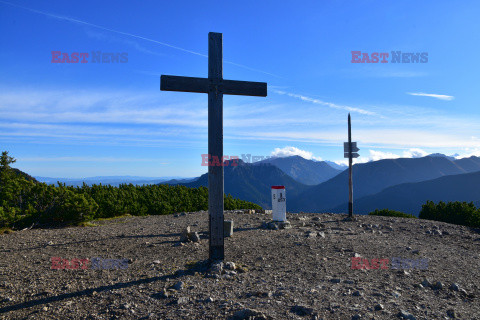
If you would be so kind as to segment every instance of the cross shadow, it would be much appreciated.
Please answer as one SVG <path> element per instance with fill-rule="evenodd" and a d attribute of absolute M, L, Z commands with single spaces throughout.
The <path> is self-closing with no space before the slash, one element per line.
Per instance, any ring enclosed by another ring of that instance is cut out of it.
<path fill-rule="evenodd" d="M 130 287 L 136 285 L 154 282 L 157 281 L 164 280 L 167 278 L 172 278 L 172 275 L 165 275 L 151 278 L 132 281 L 114 284 L 115 285 L 102 286 L 95 288 L 87 289 L 75 292 L 62 294 L 55 296 L 34 300 L 32 300 L 17 304 L 0 308 L 0 314 L 4 313 L 18 310 L 33 307 L 39 305 L 50 303 L 83 296 L 90 295 L 95 291 L 98 292 Z"/>
<path fill-rule="evenodd" d="M 144 235 L 120 235 L 112 237 L 99 239 L 88 240 L 76 241 L 58 244 L 48 245 L 44 245 L 32 247 L 16 249 L 6 249 L 0 250 L 0 252 L 24 251 L 42 249 L 48 246 L 53 247 L 58 247 L 72 245 L 76 245 L 84 243 L 88 243 L 105 241 L 113 239 L 118 239 L 153 238 L 167 238 L 171 237 L 175 238 L 179 238 L 181 234 L 179 233 L 170 233 L 166 234 Z M 250 228 L 235 228 L 233 232 L 239 232 L 253 230 L 261 228 L 259 227 L 252 227 Z M 202 239 L 208 239 L 208 232 L 199 232 Z M 158 243 L 158 244 L 169 243 L 175 243 L 179 241 L 174 240 L 167 240 Z"/>
<path fill-rule="evenodd" d="M 44 245 L 32 247 L 16 249 L 6 249 L 0 250 L 0 253 L 5 253 L 15 251 L 24 251 L 42 249 L 48 246 L 53 247 L 58 247 L 72 245 L 76 245 L 84 243 L 88 243 L 106 241 L 113 239 L 118 239 L 153 238 L 167 238 L 171 237 L 176 238 L 180 237 L 181 233 L 168 233 L 170 234 L 140 235 L 119 235 L 107 238 L 88 240 L 77 241 L 62 243 L 60 244 Z M 234 232 L 250 231 L 251 230 L 261 229 L 261 226 L 257 227 L 243 228 L 234 228 Z M 201 239 L 208 239 L 208 232 L 199 232 Z M 159 242 L 156 244 L 173 243 L 179 242 L 175 240 L 167 240 L 165 241 Z"/>
<path fill-rule="evenodd" d="M 87 289 L 69 293 L 62 294 L 50 297 L 33 300 L 28 301 L 4 307 L 0 308 L 0 314 L 32 307 L 49 303 L 62 301 L 68 299 L 91 295 L 95 292 L 109 291 L 109 290 L 126 288 L 142 284 L 146 284 L 167 279 L 177 279 L 186 275 L 193 275 L 197 272 L 206 272 L 208 268 L 209 262 L 207 259 L 196 263 L 193 267 L 182 270 L 179 270 L 172 274 L 154 277 L 126 282 L 122 282 L 111 285 Z M 151 297 L 156 298 L 160 298 L 160 294 L 152 294 Z"/>
<path fill-rule="evenodd" d="M 244 228 L 246 227 L 242 228 L 234 228 L 234 233 L 237 232 L 239 232 L 248 231 L 261 229 L 261 226 L 257 227 L 252 227 Z"/>
<path fill-rule="evenodd" d="M 175 237 L 179 237 L 181 233 L 173 233 L 169 234 L 146 235 L 129 235 L 131 236 L 120 235 L 112 237 L 100 239 L 86 240 L 70 242 L 58 244 L 48 245 L 16 249 L 13 251 L 21 251 L 41 249 L 48 246 L 53 247 L 58 247 L 78 244 L 96 242 L 105 241 L 113 239 L 117 239 L 140 238 L 153 238 L 158 237 L 162 238 Z M 0 250 L 0 252 L 10 252 L 14 250 L 12 248 L 7 250 Z"/>

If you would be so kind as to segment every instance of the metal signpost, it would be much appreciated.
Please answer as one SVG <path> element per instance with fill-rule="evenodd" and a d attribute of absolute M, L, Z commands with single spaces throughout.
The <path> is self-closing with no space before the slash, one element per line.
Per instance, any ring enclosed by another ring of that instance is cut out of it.
<path fill-rule="evenodd" d="M 353 158 L 359 157 L 358 151 L 361 150 L 357 146 L 356 142 L 351 142 L 351 118 L 349 112 L 348 117 L 348 142 L 344 142 L 344 157 L 349 159 L 349 203 L 348 208 L 349 214 L 349 218 L 353 220 L 353 189 L 352 168 L 352 162 Z"/>

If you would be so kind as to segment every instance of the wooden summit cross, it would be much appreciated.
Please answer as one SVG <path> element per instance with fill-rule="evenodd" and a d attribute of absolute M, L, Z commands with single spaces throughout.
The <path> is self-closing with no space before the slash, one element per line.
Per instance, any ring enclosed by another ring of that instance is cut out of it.
<path fill-rule="evenodd" d="M 267 84 L 263 82 L 257 82 L 226 80 L 223 79 L 223 53 L 222 34 L 218 33 L 210 32 L 208 36 L 209 40 L 208 49 L 208 78 L 203 78 L 163 75 L 161 77 L 160 89 L 166 91 L 194 92 L 199 93 L 208 93 L 208 153 L 212 158 L 223 159 L 223 94 L 235 95 L 256 96 L 267 97 Z M 209 214 L 209 227 L 210 231 L 209 246 L 209 255 L 210 261 L 224 260 L 224 175 L 223 166 L 210 166 L 208 170 Z"/>

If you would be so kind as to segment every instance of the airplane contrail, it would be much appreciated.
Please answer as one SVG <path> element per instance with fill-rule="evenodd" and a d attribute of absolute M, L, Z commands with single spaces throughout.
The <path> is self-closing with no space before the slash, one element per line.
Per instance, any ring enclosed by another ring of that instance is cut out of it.
<path fill-rule="evenodd" d="M 39 10 L 34 9 L 16 4 L 0 0 L 0 2 L 8 5 L 24 9 L 29 11 L 47 16 L 61 20 L 65 20 L 71 22 L 85 25 L 107 31 L 151 42 L 185 52 L 204 57 L 207 58 L 209 56 L 198 52 L 186 49 L 173 45 L 131 33 L 116 30 L 95 24 L 80 20 L 64 16 L 62 16 Z M 262 73 L 273 76 L 279 78 L 283 78 L 283 77 L 264 71 L 256 69 L 240 64 L 229 61 L 223 61 L 226 63 L 237 66 L 241 68 L 247 69 L 253 71 Z"/>

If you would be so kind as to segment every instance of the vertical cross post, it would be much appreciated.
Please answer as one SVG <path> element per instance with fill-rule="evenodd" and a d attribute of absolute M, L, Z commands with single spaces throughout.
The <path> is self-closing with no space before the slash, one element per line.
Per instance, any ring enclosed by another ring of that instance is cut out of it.
<path fill-rule="evenodd" d="M 217 157 L 223 165 L 223 87 L 222 83 L 223 79 L 223 49 L 222 34 L 209 32 L 208 57 L 208 78 L 209 82 L 208 99 L 208 152 L 211 157 Z M 211 261 L 224 260 L 224 171 L 223 166 L 208 166 L 209 213 L 210 245 L 209 257 Z"/>
<path fill-rule="evenodd" d="M 162 75 L 160 81 L 160 89 L 166 91 L 208 93 L 208 147 L 209 159 L 213 157 L 213 165 L 209 164 L 208 174 L 209 210 L 209 226 L 210 236 L 209 257 L 211 262 L 220 260 L 224 260 L 224 188 L 223 151 L 223 94 L 234 95 L 267 97 L 267 83 L 246 81 L 229 80 L 223 79 L 223 69 L 222 34 L 210 32 L 208 36 L 208 78 L 186 77 L 182 76 Z"/>

